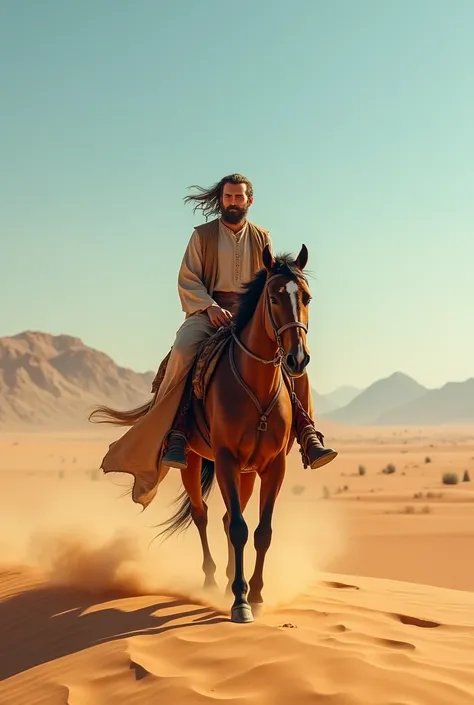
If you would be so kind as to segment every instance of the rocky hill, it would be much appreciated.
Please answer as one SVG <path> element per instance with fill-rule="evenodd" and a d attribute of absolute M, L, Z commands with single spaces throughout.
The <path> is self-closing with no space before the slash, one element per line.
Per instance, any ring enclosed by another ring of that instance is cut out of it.
<path fill-rule="evenodd" d="M 153 372 L 142 374 L 116 365 L 110 357 L 85 345 L 80 339 L 67 335 L 54 336 L 43 332 L 27 331 L 11 337 L 0 338 L 0 428 L 13 428 L 27 426 L 67 428 L 88 423 L 87 416 L 93 405 L 100 403 L 112 404 L 119 408 L 128 408 L 140 404 L 149 399 Z"/>

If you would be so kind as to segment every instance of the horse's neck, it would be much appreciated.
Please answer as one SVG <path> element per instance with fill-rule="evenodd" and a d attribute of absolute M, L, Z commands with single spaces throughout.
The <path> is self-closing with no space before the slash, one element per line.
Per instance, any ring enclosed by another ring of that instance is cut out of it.
<path fill-rule="evenodd" d="M 265 364 L 256 360 L 236 346 L 235 354 L 238 367 L 242 376 L 256 394 L 263 399 L 278 386 L 280 370 L 272 364 Z M 273 359 L 276 355 L 278 348 L 276 341 L 271 339 L 268 335 L 265 324 L 265 308 L 266 304 L 264 291 L 253 315 L 241 332 L 240 337 L 241 341 L 248 350 L 258 357 L 267 360 Z"/>

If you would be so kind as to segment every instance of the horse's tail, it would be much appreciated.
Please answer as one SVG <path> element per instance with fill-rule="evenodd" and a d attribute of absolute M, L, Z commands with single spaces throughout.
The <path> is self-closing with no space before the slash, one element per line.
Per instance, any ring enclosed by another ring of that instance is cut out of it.
<path fill-rule="evenodd" d="M 170 537 L 175 533 L 185 531 L 192 524 L 192 505 L 188 494 L 185 489 L 176 499 L 174 503 L 178 504 L 178 508 L 172 516 L 158 525 L 165 527 L 157 536 L 162 536 L 166 539 Z M 204 501 L 208 498 L 214 482 L 215 476 L 215 462 L 204 458 L 203 457 L 201 471 L 201 487 L 202 497 Z"/>
<path fill-rule="evenodd" d="M 105 405 L 99 405 L 91 412 L 88 418 L 90 422 L 101 423 L 109 423 L 121 426 L 132 426 L 140 419 L 147 414 L 153 405 L 153 398 L 150 401 L 136 408 L 126 411 L 115 410 Z"/>

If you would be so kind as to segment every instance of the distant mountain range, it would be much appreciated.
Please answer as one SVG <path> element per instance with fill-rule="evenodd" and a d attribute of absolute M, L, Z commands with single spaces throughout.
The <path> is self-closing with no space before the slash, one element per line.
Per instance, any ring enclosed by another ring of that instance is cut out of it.
<path fill-rule="evenodd" d="M 106 354 L 88 347 L 78 338 L 67 335 L 54 336 L 43 332 L 26 331 L 10 337 L 0 338 L 0 430 L 35 427 L 74 428 L 86 425 L 89 411 L 96 404 L 104 403 L 120 408 L 130 408 L 149 400 L 154 371 L 141 373 L 119 366 Z M 322 395 L 312 389 L 317 421 L 323 418 L 346 425 L 421 425 L 472 422 L 474 418 L 474 378 L 461 382 L 450 382 L 438 389 L 428 389 L 400 371 L 361 390 L 350 386 L 341 387 L 330 394 Z"/>
<path fill-rule="evenodd" d="M 348 425 L 390 425 L 397 426 L 466 423 L 474 422 L 474 377 L 461 382 L 450 382 L 438 389 L 427 389 L 412 378 L 400 372 L 396 372 L 390 376 L 379 380 L 355 396 L 348 404 L 340 408 L 322 413 L 323 417 Z"/>

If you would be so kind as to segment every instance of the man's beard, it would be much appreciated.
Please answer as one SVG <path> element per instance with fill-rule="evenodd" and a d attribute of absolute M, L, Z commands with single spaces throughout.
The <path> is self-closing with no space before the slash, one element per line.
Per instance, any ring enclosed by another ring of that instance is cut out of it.
<path fill-rule="evenodd" d="M 222 219 L 230 224 L 236 224 L 245 218 L 247 214 L 248 208 L 242 208 L 235 206 L 230 206 L 221 210 Z"/>

